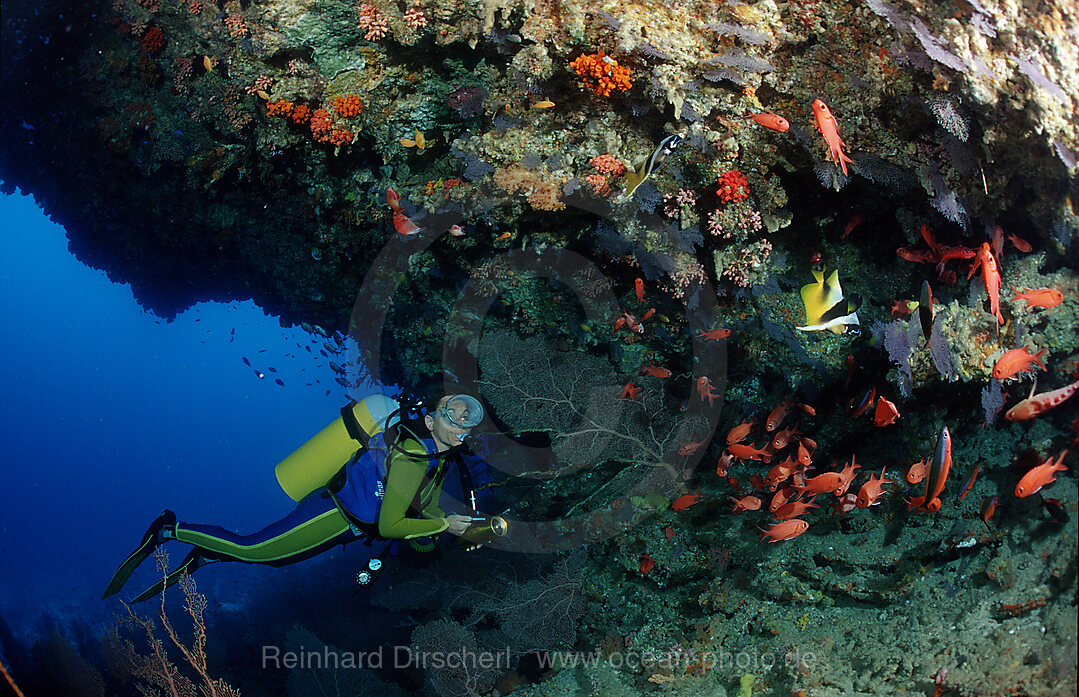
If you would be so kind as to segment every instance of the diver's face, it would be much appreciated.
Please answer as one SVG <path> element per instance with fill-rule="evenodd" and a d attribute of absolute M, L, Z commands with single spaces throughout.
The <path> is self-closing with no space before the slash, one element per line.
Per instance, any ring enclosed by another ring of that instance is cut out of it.
<path fill-rule="evenodd" d="M 425 417 L 425 423 L 438 447 L 439 453 L 461 443 L 464 437 L 468 435 L 471 429 L 458 426 L 452 422 L 467 423 L 468 419 L 467 405 L 461 400 L 448 401 L 451 397 L 443 397 L 433 412 Z M 447 416 L 442 415 L 442 407 L 446 408 Z"/>

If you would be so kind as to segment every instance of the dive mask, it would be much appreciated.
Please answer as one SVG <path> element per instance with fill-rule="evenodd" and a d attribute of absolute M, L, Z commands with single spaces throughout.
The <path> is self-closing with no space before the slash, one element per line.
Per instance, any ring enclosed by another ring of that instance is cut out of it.
<path fill-rule="evenodd" d="M 482 421 L 484 414 L 483 408 L 479 401 L 473 397 L 461 394 L 450 397 L 438 412 L 443 417 L 451 424 L 457 428 L 470 429 L 476 426 Z"/>

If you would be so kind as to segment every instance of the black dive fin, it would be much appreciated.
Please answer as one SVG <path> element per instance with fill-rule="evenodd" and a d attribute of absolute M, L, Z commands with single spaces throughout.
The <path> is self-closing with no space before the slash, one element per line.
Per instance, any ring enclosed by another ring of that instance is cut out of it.
<path fill-rule="evenodd" d="M 165 510 L 155 519 L 146 532 L 137 548 L 128 556 L 115 573 L 104 592 L 102 598 L 107 598 L 119 592 L 134 571 L 165 539 L 162 534 L 165 527 L 175 525 L 177 521 L 176 514 L 169 510 Z"/>
<path fill-rule="evenodd" d="M 196 548 L 190 551 L 177 568 L 169 573 L 153 585 L 134 598 L 130 603 L 134 604 L 144 601 L 161 593 L 164 589 L 177 583 L 183 575 L 189 574 L 213 560 L 203 556 L 203 550 Z"/>

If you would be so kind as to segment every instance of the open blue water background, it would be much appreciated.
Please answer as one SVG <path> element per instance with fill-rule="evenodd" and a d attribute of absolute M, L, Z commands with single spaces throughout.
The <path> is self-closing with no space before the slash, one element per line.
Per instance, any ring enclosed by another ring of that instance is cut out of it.
<path fill-rule="evenodd" d="M 272 467 L 331 420 L 347 399 L 324 358 L 296 346 L 324 340 L 296 328 L 285 328 L 251 302 L 199 303 L 169 323 L 139 308 L 128 286 L 111 283 L 103 272 L 83 266 L 68 251 L 64 230 L 47 219 L 29 196 L 0 196 L 0 442 L 4 479 L 0 495 L 0 613 L 18 634 L 37 634 L 45 625 L 106 622 L 121 606 L 98 598 L 114 570 L 139 540 L 149 522 L 167 506 L 188 522 L 216 523 L 247 534 L 291 511 L 292 502 L 277 486 Z M 282 571 L 222 563 L 201 571 L 196 579 L 204 590 L 217 584 L 241 585 Z M 151 559 L 133 578 L 120 596 L 128 599 L 157 579 Z M 267 375 L 261 380 L 241 361 L 244 355 Z M 185 546 L 170 546 L 174 566 L 185 555 Z M 242 592 L 222 588 L 218 596 L 242 599 Z"/>

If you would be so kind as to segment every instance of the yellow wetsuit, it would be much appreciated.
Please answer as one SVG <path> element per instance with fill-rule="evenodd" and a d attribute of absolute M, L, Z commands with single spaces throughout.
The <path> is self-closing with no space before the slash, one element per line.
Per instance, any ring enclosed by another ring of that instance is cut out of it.
<path fill-rule="evenodd" d="M 423 446 L 413 438 L 400 442 L 400 450 L 392 448 L 387 465 L 388 470 L 384 495 L 378 521 L 379 534 L 384 537 L 396 539 L 406 539 L 437 534 L 447 529 L 446 515 L 438 506 L 446 466 L 444 458 L 440 456 L 436 467 L 431 470 L 428 481 L 423 481 L 427 475 L 430 461 Z M 420 517 L 407 517 L 410 511 Z"/>

